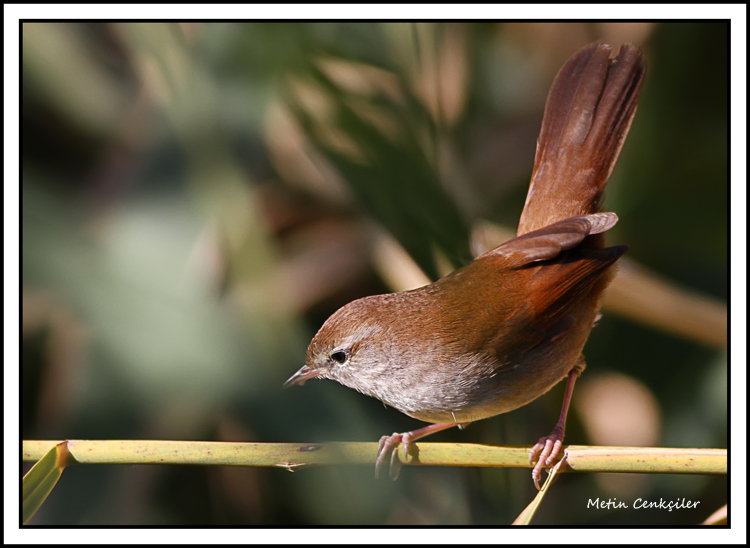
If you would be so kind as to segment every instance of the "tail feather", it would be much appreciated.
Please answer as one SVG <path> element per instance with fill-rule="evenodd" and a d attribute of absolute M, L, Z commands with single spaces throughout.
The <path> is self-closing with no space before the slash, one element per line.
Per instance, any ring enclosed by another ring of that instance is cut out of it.
<path fill-rule="evenodd" d="M 538 142 L 533 174 L 523 213 L 519 224 L 518 235 L 539 229 L 566 218 L 600 212 L 604 188 L 618 157 L 634 115 L 646 65 L 638 48 L 628 44 L 622 45 L 616 58 L 610 58 L 612 47 L 601 44 L 591 44 L 571 58 L 557 75 L 549 94 Z"/>

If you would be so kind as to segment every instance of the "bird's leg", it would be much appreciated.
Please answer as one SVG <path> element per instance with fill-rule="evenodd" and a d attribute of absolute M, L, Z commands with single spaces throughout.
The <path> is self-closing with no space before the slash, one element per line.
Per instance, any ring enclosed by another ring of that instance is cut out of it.
<path fill-rule="evenodd" d="M 409 444 L 414 441 L 436 432 L 453 427 L 458 426 L 464 423 L 437 423 L 410 432 L 402 433 L 395 433 L 390 436 L 384 436 L 379 440 L 378 449 L 378 453 L 375 465 L 375 474 L 377 479 L 380 468 L 390 450 L 393 449 L 391 456 L 390 473 L 390 477 L 395 481 L 398 477 L 401 465 L 401 461 L 396 456 L 397 452 L 395 448 L 399 443 L 403 443 L 405 461 L 408 456 Z"/>
<path fill-rule="evenodd" d="M 577 363 L 569 373 L 567 383 L 565 395 L 559 420 L 556 426 L 550 435 L 542 438 L 531 448 L 529 455 L 529 460 L 531 464 L 536 463 L 532 471 L 532 478 L 538 490 L 542 467 L 548 466 L 553 462 L 560 452 L 564 437 L 567 415 L 569 408 L 575 383 L 578 377 L 583 371 L 586 365 L 582 354 Z"/>

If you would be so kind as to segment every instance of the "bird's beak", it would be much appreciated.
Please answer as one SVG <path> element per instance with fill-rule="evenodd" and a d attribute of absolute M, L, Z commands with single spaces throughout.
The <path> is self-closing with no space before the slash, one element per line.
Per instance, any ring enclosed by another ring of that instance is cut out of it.
<path fill-rule="evenodd" d="M 287 388 L 293 384 L 297 384 L 301 386 L 308 380 L 312 378 L 316 378 L 322 374 L 322 370 L 318 369 L 313 369 L 305 365 L 285 382 L 283 385 L 283 388 Z"/>

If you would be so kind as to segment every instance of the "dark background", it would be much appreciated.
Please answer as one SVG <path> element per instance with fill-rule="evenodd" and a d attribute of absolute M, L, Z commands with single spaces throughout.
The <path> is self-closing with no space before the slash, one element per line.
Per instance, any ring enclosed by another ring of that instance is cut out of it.
<path fill-rule="evenodd" d="M 356 297 L 395 290 L 388 277 L 397 267 L 381 256 L 384 233 L 395 236 L 427 274 L 434 277 L 469 258 L 469 230 L 482 218 L 513 230 L 523 207 L 545 98 L 553 77 L 568 57 L 590 41 L 633 42 L 641 47 L 649 65 L 635 121 L 609 185 L 606 206 L 621 217 L 609 240 L 631 246 L 627 256 L 676 285 L 723 302 L 727 300 L 728 23 L 369 23 L 23 24 L 22 95 L 22 434 L 24 439 L 179 439 L 276 442 L 369 441 L 422 424 L 334 382 L 314 382 L 282 392 L 280 384 L 302 365 L 307 343 L 330 313 Z M 536 494 L 528 470 L 408 467 L 397 482 L 374 480 L 372 467 L 326 467 L 295 472 L 265 468 L 122 466 L 82 466 L 68 469 L 31 524 L 112 525 L 501 525 L 511 523 Z M 727 351 L 606 311 L 586 347 L 587 363 L 569 418 L 567 443 L 711 448 L 727 446 Z M 601 525 L 696 524 L 727 502 L 727 476 L 572 474 L 560 477 L 536 516 L 535 524 Z M 562 399 L 563 385 L 524 408 L 428 440 L 529 446 L 554 427 Z M 633 510 L 637 498 L 700 501 L 697 510 Z M 588 499 L 626 501 L 630 510 L 587 510 Z"/>

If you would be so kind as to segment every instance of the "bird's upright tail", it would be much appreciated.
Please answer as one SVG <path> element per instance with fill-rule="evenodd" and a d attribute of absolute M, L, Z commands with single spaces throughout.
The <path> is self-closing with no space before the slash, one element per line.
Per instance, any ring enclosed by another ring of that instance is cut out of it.
<path fill-rule="evenodd" d="M 604 188 L 617 159 L 633 118 L 645 69 L 645 64 L 639 49 L 629 44 L 622 45 L 617 56 L 611 59 L 612 48 L 607 45 L 595 43 L 584 48 L 569 60 L 558 73 L 548 96 L 537 148 L 531 183 L 518 229 L 519 236 L 567 218 L 600 211 Z"/>

